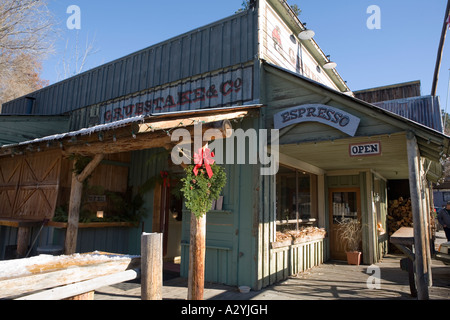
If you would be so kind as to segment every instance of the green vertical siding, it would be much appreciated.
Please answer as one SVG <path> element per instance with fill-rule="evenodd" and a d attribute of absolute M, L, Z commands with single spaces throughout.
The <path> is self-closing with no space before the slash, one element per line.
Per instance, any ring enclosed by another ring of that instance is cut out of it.
<path fill-rule="evenodd" d="M 270 279 L 270 284 L 274 284 L 281 281 L 286 280 L 289 276 L 304 272 L 320 265 L 324 262 L 324 257 L 325 243 L 324 239 L 322 239 L 298 244 L 296 244 L 270 250 L 271 260 L 270 258 L 271 271 L 269 279 Z"/>
<path fill-rule="evenodd" d="M 387 236 L 381 236 L 379 237 L 376 229 L 377 219 L 375 211 L 369 217 L 368 199 L 373 189 L 374 181 L 373 183 L 374 177 L 373 173 L 364 170 L 357 175 L 327 176 L 327 188 L 360 188 L 361 206 L 361 221 L 363 229 L 362 240 L 363 263 L 368 264 L 372 261 L 377 262 L 387 251 Z M 380 182 L 380 214 L 383 225 L 386 226 L 387 203 L 386 194 L 386 182 L 382 180 Z M 328 229 L 330 225 L 329 214 L 328 192 L 327 190 L 326 221 L 326 228 Z M 374 230 L 370 230 L 369 226 L 371 222 L 374 226 Z M 368 191 L 367 179 L 370 179 L 370 187 Z M 372 250 L 373 256 L 369 257 Z M 371 251 L 371 242 L 373 246 Z"/>
<path fill-rule="evenodd" d="M 224 211 L 214 211 L 207 213 L 206 249 L 205 277 L 206 281 L 225 283 L 229 285 L 254 285 L 253 280 L 255 276 L 255 248 L 256 242 L 253 221 L 253 198 L 248 195 L 252 195 L 252 176 L 253 170 L 244 165 L 226 165 L 228 180 L 227 186 L 224 191 Z M 183 215 L 182 248 L 182 259 L 181 277 L 187 277 L 188 273 L 190 222 L 190 213 L 186 211 Z"/>
<path fill-rule="evenodd" d="M 121 254 L 130 254 L 129 242 L 128 241 L 130 233 L 134 233 L 137 228 L 113 227 L 109 227 L 105 228 L 82 228 L 78 229 L 76 252 L 79 253 L 84 253 L 96 251 L 100 251 Z M 51 244 L 56 244 L 63 245 L 65 240 L 66 229 L 54 229 L 53 243 L 47 243 L 44 245 Z"/>
<path fill-rule="evenodd" d="M 227 176 L 227 183 L 222 193 L 224 197 L 223 211 L 214 211 L 207 213 L 205 280 L 234 285 L 246 285 L 254 287 L 256 276 L 256 238 L 258 226 L 255 222 L 255 216 L 258 190 L 255 180 L 259 169 L 259 165 L 251 165 L 225 164 L 224 166 Z M 190 230 L 190 215 L 187 211 L 183 216 L 181 270 L 181 277 L 188 277 L 189 242 Z M 235 126 L 246 130 L 257 125 L 258 119 L 247 119 Z M 236 155 L 236 144 L 235 146 L 235 157 Z"/>
<path fill-rule="evenodd" d="M 132 153 L 131 164 L 129 176 L 129 187 L 133 189 L 133 193 L 136 193 L 139 187 L 146 182 L 150 178 L 159 176 L 161 171 L 168 170 L 168 163 L 166 158 L 157 155 L 161 155 L 164 149 L 151 149 L 140 151 L 136 151 Z M 143 207 L 145 211 L 146 216 L 139 227 L 132 230 L 129 235 L 129 254 L 140 254 L 140 239 L 142 232 L 152 233 L 153 206 L 154 194 L 154 190 L 150 190 L 143 195 L 144 203 Z"/>
<path fill-rule="evenodd" d="M 378 257 L 377 255 L 378 260 L 382 259 L 384 255 L 388 254 L 388 245 L 387 220 L 387 210 L 388 206 L 387 191 L 387 184 L 385 180 L 380 180 L 380 218 L 380 223 L 382 224 L 383 228 L 386 232 L 383 234 L 377 234 L 378 244 Z"/>
<path fill-rule="evenodd" d="M 227 183 L 222 193 L 224 197 L 223 210 L 208 212 L 207 217 L 206 252 L 205 276 L 207 281 L 211 281 L 233 285 L 247 285 L 254 286 L 254 280 L 256 276 L 256 238 L 258 225 L 255 221 L 255 213 L 258 208 L 253 204 L 257 201 L 258 189 L 255 183 L 259 176 L 259 165 L 246 165 L 228 164 L 224 165 L 227 175 Z M 150 178 L 159 176 L 161 170 L 168 170 L 168 163 L 166 158 L 154 156 L 161 153 L 161 149 L 151 149 L 132 153 L 132 157 L 129 176 L 129 186 L 136 193 L 137 188 Z M 130 254 L 140 254 L 140 236 L 142 231 L 147 232 L 152 232 L 153 206 L 153 189 L 144 195 L 144 206 L 147 215 L 140 227 L 130 230 L 128 238 L 128 250 Z M 190 223 L 190 211 L 184 210 L 183 214 L 181 242 L 181 265 L 180 272 L 182 277 L 188 277 L 188 270 Z M 258 118 L 249 118 L 233 126 L 246 130 L 258 124 Z"/>
<path fill-rule="evenodd" d="M 234 226 L 234 214 L 230 211 L 215 211 L 207 213 L 206 250 L 205 275 L 206 282 L 208 281 L 233 285 L 237 284 L 237 257 L 234 243 L 237 237 Z M 184 211 L 183 216 L 182 242 L 181 253 L 181 268 L 180 272 L 182 277 L 188 277 L 189 259 L 190 211 Z"/>

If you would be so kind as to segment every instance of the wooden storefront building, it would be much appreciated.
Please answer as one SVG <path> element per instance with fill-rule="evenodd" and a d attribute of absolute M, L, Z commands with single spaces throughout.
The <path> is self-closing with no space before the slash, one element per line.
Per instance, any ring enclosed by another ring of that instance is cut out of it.
<path fill-rule="evenodd" d="M 279 144 L 269 146 L 271 150 L 279 149 L 279 172 L 275 175 L 261 175 L 262 164 L 224 164 L 228 181 L 223 193 L 223 203 L 207 213 L 206 262 L 206 280 L 233 285 L 247 285 L 255 289 L 260 289 L 330 259 L 344 260 L 344 249 L 338 237 L 336 222 L 344 216 L 360 220 L 363 226 L 362 255 L 364 264 L 376 263 L 388 250 L 387 216 L 388 182 L 400 180 L 408 181 L 414 208 L 420 212 L 424 245 L 429 239 L 429 215 L 432 205 L 430 184 L 442 177 L 442 161 L 449 153 L 449 138 L 441 132 L 356 98 L 334 68 L 325 68 L 329 60 L 314 40 L 300 40 L 299 33 L 306 29 L 284 0 L 259 0 L 248 10 L 158 44 L 4 104 L 0 122 L 11 125 L 0 128 L 3 145 L 0 149 L 0 259 L 6 259 L 16 245 L 20 254 L 26 254 L 35 237 L 38 241 L 32 250 L 48 245 L 62 245 L 67 252 L 106 251 L 139 255 L 141 232 L 164 232 L 165 259 L 181 259 L 181 276 L 187 278 L 190 218 L 175 190 L 184 170 L 170 161 L 169 152 L 174 144 L 170 137 L 174 129 L 184 128 L 191 132 L 196 122 L 210 129 L 229 121 L 234 129 L 279 129 Z M 281 241 L 276 232 L 303 226 L 324 227 L 328 236 L 304 238 L 300 241 Z M 77 196 L 83 205 L 74 217 L 70 204 Z M 25 130 L 27 134 L 16 142 L 7 138 Z M 41 230 L 43 219 L 52 220 Z M 427 249 L 424 259 L 431 259 Z"/>

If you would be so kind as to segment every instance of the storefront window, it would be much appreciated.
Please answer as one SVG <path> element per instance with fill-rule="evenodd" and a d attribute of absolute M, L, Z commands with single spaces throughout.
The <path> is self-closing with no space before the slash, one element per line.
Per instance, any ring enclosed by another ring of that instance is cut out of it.
<path fill-rule="evenodd" d="M 344 218 L 357 219 L 358 217 L 357 196 L 357 192 L 333 192 L 332 195 L 333 224 L 339 224 Z"/>
<path fill-rule="evenodd" d="M 285 167 L 281 167 L 277 176 L 277 231 L 281 231 L 287 229 L 295 229 L 305 225 L 309 225 L 314 224 L 317 213 L 317 176 L 308 173 Z"/>

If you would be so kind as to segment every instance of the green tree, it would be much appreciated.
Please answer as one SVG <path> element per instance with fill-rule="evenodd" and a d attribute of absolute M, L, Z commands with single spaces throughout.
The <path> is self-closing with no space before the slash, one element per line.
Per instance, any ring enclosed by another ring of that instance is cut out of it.
<path fill-rule="evenodd" d="M 250 7 L 250 1 L 246 0 L 248 1 L 243 1 L 241 5 L 241 8 L 236 11 L 236 13 L 242 12 L 248 10 Z"/>
<path fill-rule="evenodd" d="M 251 1 L 247 0 L 242 2 L 241 7 L 236 13 L 248 10 L 250 7 Z M 298 16 L 301 14 L 301 10 L 297 4 L 294 4 L 290 6 L 294 13 Z"/>
<path fill-rule="evenodd" d="M 290 6 L 293 11 L 297 17 L 300 16 L 300 15 L 302 11 L 297 4 L 294 4 Z"/>

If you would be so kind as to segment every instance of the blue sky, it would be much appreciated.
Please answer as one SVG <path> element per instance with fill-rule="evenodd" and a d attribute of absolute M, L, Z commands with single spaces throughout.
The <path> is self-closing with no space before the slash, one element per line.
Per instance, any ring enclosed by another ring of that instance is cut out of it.
<path fill-rule="evenodd" d="M 441 31 L 447 0 L 290 0 L 288 4 L 297 4 L 302 10 L 300 20 L 307 23 L 308 27 L 316 32 L 315 40 L 326 54 L 330 54 L 333 61 L 338 63 L 337 70 L 353 91 L 362 89 L 416 80 L 422 81 L 422 95 L 430 95 Z M 74 45 L 77 31 L 66 28 L 66 21 L 70 15 L 65 12 L 70 5 L 78 5 L 81 10 L 81 29 L 77 32 L 81 46 L 85 45 L 86 38 L 95 39 L 95 48 L 97 52 L 89 57 L 85 69 L 89 69 L 233 14 L 241 6 L 242 0 L 228 0 L 224 1 L 210 0 L 175 0 L 167 1 L 145 0 L 112 1 L 96 0 L 49 0 L 49 7 L 59 23 L 59 35 L 54 54 L 44 62 L 42 77 L 53 83 L 57 80 L 56 66 L 62 59 L 67 38 L 70 45 Z M 446 105 L 450 63 L 450 29 L 443 56 L 438 88 L 442 109 Z M 378 5 L 381 10 L 381 30 L 369 30 L 365 23 L 371 15 L 366 12 L 369 5 Z"/>

